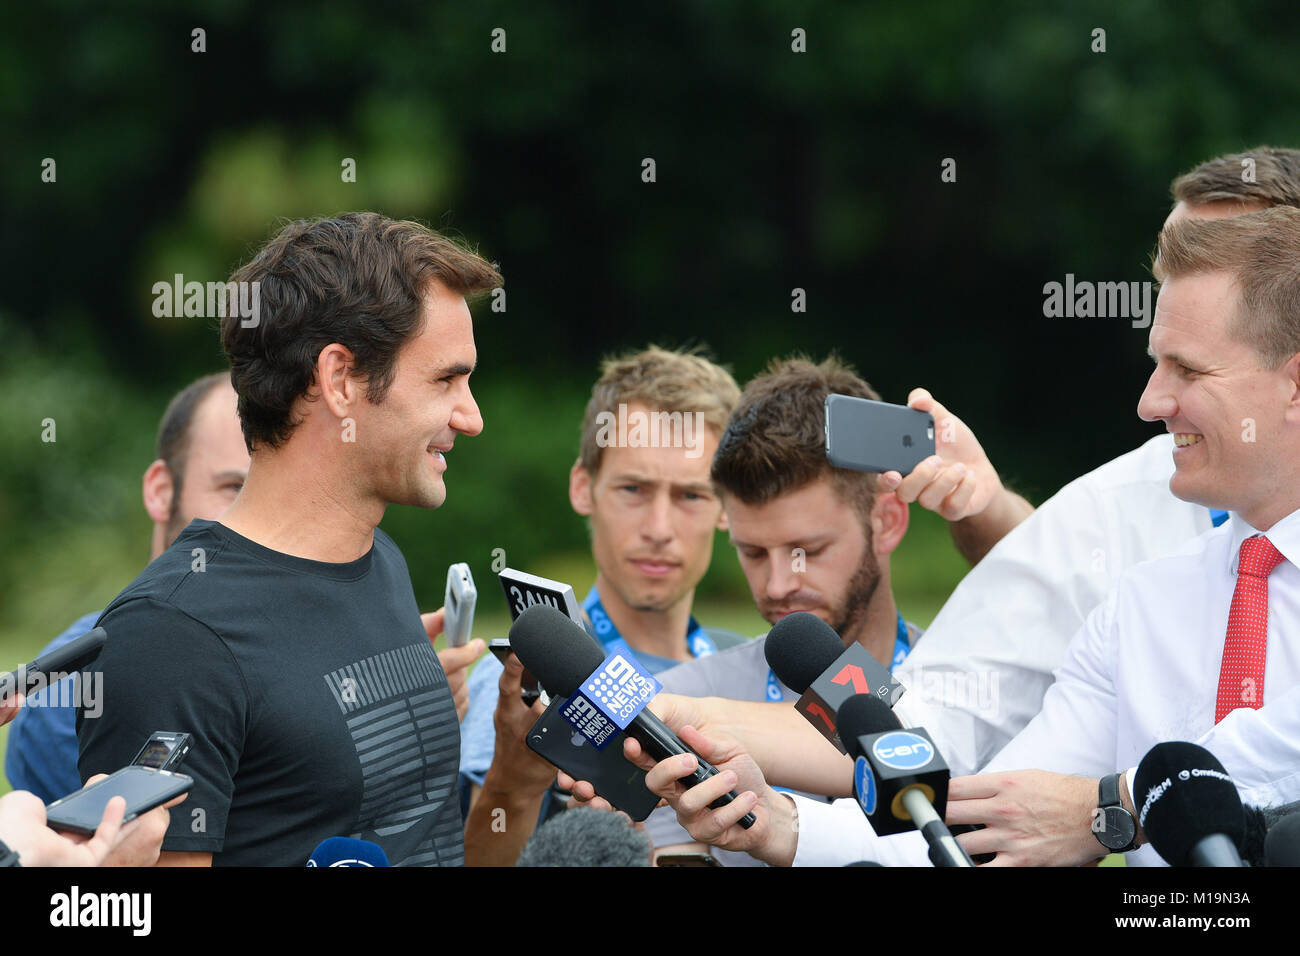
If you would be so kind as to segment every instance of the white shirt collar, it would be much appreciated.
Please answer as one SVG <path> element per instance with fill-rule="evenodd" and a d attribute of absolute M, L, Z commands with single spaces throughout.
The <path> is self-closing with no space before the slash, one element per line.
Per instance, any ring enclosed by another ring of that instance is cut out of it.
<path fill-rule="evenodd" d="M 1232 577 L 1236 576 L 1241 544 L 1249 536 L 1264 534 L 1290 564 L 1300 567 L 1300 508 L 1276 523 L 1266 532 L 1262 532 L 1250 525 L 1235 512 L 1230 515 L 1229 523 L 1230 531 L 1229 573 Z"/>

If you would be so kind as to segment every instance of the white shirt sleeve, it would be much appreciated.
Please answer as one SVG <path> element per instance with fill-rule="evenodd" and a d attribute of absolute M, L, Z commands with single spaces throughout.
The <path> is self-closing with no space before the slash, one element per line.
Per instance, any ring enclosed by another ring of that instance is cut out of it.
<path fill-rule="evenodd" d="M 1070 643 L 1064 661 L 1043 701 L 1042 711 L 981 772 L 1037 769 L 1066 774 L 1102 776 L 1116 771 L 1117 706 L 1114 675 L 1116 628 L 1116 611 L 1120 593 L 1120 588 L 1092 612 Z"/>
<path fill-rule="evenodd" d="M 1109 540 L 1105 510 L 1087 482 L 1076 482 L 1066 487 L 1009 534 L 964 578 L 895 675 L 908 689 L 895 708 L 906 726 L 923 726 L 933 735 L 955 775 L 971 774 L 984 765 L 1037 715 L 1070 639 L 1093 608 L 1102 601 L 1112 581 L 1109 567 L 1095 555 L 1115 551 Z"/>
<path fill-rule="evenodd" d="M 860 861 L 874 861 L 886 866 L 930 866 L 927 844 L 921 833 L 916 831 L 885 837 L 877 836 L 855 799 L 843 798 L 828 804 L 808 799 L 796 794 L 787 794 L 797 805 L 799 830 L 794 866 L 841 866 Z"/>
<path fill-rule="evenodd" d="M 1217 757 L 1238 788 L 1244 802 L 1257 807 L 1279 806 L 1300 800 L 1300 687 L 1295 687 L 1275 700 L 1267 702 L 1260 709 L 1238 708 L 1229 714 L 1197 742 Z"/>
<path fill-rule="evenodd" d="M 1210 526 L 1209 510 L 1177 499 L 1167 489 L 1172 470 L 1172 435 L 1162 435 L 1066 485 L 995 546 L 963 579 L 906 660 L 893 673 L 907 689 L 895 708 L 905 726 L 925 726 L 938 745 L 955 776 L 973 773 L 987 764 L 1041 711 L 1046 693 L 1074 635 L 1127 569 L 1141 562 L 1176 551 Z"/>

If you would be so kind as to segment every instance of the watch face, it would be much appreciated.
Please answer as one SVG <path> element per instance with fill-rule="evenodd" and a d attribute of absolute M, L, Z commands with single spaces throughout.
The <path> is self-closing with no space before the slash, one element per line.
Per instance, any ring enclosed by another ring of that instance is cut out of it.
<path fill-rule="evenodd" d="M 1132 842 L 1136 832 L 1136 826 L 1130 813 L 1121 806 L 1108 806 L 1103 809 L 1105 829 L 1097 833 L 1098 840 L 1107 848 L 1113 850 L 1120 850 L 1128 846 Z"/>

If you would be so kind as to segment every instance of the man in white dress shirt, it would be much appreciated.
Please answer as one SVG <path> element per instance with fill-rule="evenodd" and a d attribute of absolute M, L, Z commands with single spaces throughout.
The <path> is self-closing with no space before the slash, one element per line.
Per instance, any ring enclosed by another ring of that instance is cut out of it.
<path fill-rule="evenodd" d="M 1090 826 L 1098 803 L 1098 775 L 1116 772 L 1124 808 L 1133 811 L 1126 783 L 1138 758 L 1161 739 L 1196 739 L 1217 755 L 1250 803 L 1275 805 L 1300 798 L 1300 650 L 1282 641 L 1287 622 L 1300 613 L 1300 481 L 1300 272 L 1300 211 L 1281 208 L 1209 223 L 1172 216 L 1161 243 L 1161 292 L 1149 347 L 1158 365 L 1139 406 L 1142 417 L 1164 422 L 1178 444 L 1171 490 L 1186 501 L 1234 512 L 1235 518 L 1174 556 L 1132 569 L 1077 636 L 1038 717 L 987 769 L 1033 766 L 1051 768 L 953 779 L 947 821 L 991 824 L 960 839 L 971 854 L 998 852 L 997 864 L 1085 863 L 1106 853 Z M 754 779 L 752 762 L 735 748 L 683 733 L 684 739 L 756 792 L 715 813 L 675 791 L 690 756 L 663 762 L 648 780 L 677 803 L 681 819 L 698 839 L 752 851 L 771 862 L 826 863 L 888 856 L 861 852 L 894 841 L 903 863 L 919 842 L 902 838 L 876 839 L 853 804 L 824 807 L 799 802 L 800 826 L 789 826 L 795 805 Z M 1269 653 L 1238 675 L 1242 656 L 1229 638 L 1231 664 L 1222 665 L 1241 541 L 1270 532 L 1267 625 L 1255 638 Z M 763 818 L 756 829 L 742 832 L 725 818 L 754 808 Z M 1148 850 L 1134 854 L 1133 863 L 1158 862 Z"/>
<path fill-rule="evenodd" d="M 923 726 L 936 738 L 954 775 L 981 770 L 1040 711 L 1044 696 L 1064 658 L 1067 645 L 1094 607 L 1099 606 L 1126 570 L 1142 562 L 1174 553 L 1200 534 L 1223 523 L 1228 515 L 1173 496 L 1168 485 L 1174 471 L 1172 435 L 1163 434 L 1069 483 L 1005 538 L 961 581 L 926 632 L 926 639 L 894 672 L 908 690 L 895 709 L 905 725 Z M 1189 217 L 1216 219 L 1279 205 L 1300 206 L 1300 150 L 1262 146 L 1208 160 L 1171 182 L 1175 204 L 1168 221 Z M 1247 165 L 1255 176 L 1242 179 Z"/>
<path fill-rule="evenodd" d="M 1180 499 L 1232 512 L 1232 520 L 1173 555 L 1130 570 L 1075 638 L 1041 712 L 980 775 L 953 781 L 947 817 L 950 823 L 990 823 L 987 829 L 960 837 L 970 853 L 997 852 L 1005 863 L 1083 863 L 1102 854 L 1090 825 L 1100 776 L 1119 771 L 1120 797 L 1132 813 L 1129 787 L 1137 761 L 1157 742 L 1196 739 L 1219 757 L 1248 803 L 1271 806 L 1300 798 L 1300 643 L 1294 628 L 1300 624 L 1300 210 L 1281 207 L 1216 221 L 1175 220 L 1162 231 L 1154 275 L 1162 283 L 1148 349 L 1157 365 L 1137 407 L 1141 418 L 1163 422 L 1176 444 L 1170 490 Z M 1238 603 L 1236 592 L 1254 575 L 1266 582 L 1256 603 Z M 1057 773 L 995 773 L 1017 767 L 1040 767 Z M 1153 862 L 1147 849 L 1132 862 Z"/>

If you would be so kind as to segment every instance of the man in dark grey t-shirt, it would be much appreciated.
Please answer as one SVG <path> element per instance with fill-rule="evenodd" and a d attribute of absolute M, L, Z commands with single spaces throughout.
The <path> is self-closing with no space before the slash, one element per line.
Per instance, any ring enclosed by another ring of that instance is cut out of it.
<path fill-rule="evenodd" d="M 99 621 L 111 635 L 100 661 L 113 720 L 83 719 L 81 772 L 93 774 L 130 761 L 129 749 L 157 729 L 195 728 L 196 742 L 181 769 L 196 780 L 185 806 L 175 809 L 165 846 L 171 851 L 210 852 L 218 865 L 303 865 L 314 847 L 331 836 L 347 835 L 379 843 L 395 866 L 461 863 L 461 819 L 456 789 L 459 728 L 446 677 L 420 620 L 405 561 L 391 538 L 376 528 L 373 548 L 353 562 L 325 563 L 271 551 L 213 521 L 195 520 L 102 615 Z M 203 554 L 200 571 L 190 554 Z"/>
<path fill-rule="evenodd" d="M 390 503 L 437 509 L 447 497 L 443 476 L 455 437 L 478 435 L 483 423 L 467 382 L 477 358 L 467 297 L 500 286 L 500 274 L 481 257 L 418 224 L 362 213 L 290 223 L 230 279 L 241 308 L 221 316 L 221 331 L 250 460 L 245 486 L 218 523 L 194 522 L 109 608 L 99 621 L 110 635 L 95 669 L 103 671 L 103 715 L 78 714 L 79 768 L 83 776 L 125 765 L 154 730 L 184 731 L 195 739 L 182 769 L 196 778 L 188 807 L 172 816 L 160 864 L 300 864 L 329 836 L 348 836 L 378 843 L 393 864 L 463 864 L 458 788 L 459 737 L 452 692 L 429 640 L 442 629 L 440 613 L 420 619 L 402 554 L 377 527 Z"/>

